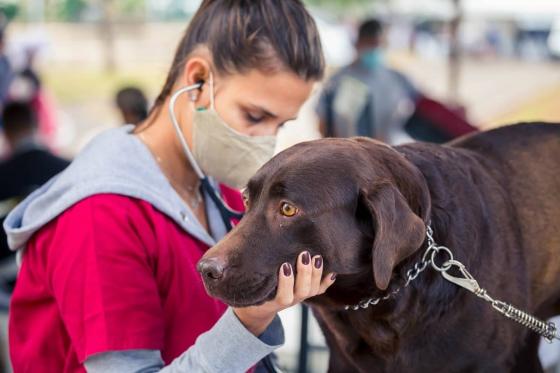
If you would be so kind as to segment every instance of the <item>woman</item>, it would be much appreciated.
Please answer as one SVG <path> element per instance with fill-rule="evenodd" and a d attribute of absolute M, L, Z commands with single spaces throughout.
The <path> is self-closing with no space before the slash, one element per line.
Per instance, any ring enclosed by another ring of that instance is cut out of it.
<path fill-rule="evenodd" d="M 240 372 L 248 369 L 283 343 L 282 328 L 276 313 L 280 310 L 322 292 L 334 282 L 334 274 L 322 275 L 323 260 L 306 252 L 278 269 L 278 290 L 274 299 L 262 305 L 232 310 L 207 295 L 195 267 L 202 254 L 226 233 L 233 214 L 228 215 L 215 195 L 219 193 L 232 209 L 244 208 L 240 194 L 230 187 L 241 187 L 262 163 L 271 157 L 277 131 L 284 122 L 293 118 L 309 95 L 315 81 L 322 77 L 324 66 L 320 43 L 314 22 L 298 0 L 206 0 L 195 15 L 178 47 L 167 81 L 147 120 L 134 129 L 129 126 L 102 134 L 91 143 L 64 172 L 37 191 L 12 212 L 5 223 L 12 249 L 23 248 L 22 265 L 11 306 L 10 329 L 11 356 L 15 372 Z"/>

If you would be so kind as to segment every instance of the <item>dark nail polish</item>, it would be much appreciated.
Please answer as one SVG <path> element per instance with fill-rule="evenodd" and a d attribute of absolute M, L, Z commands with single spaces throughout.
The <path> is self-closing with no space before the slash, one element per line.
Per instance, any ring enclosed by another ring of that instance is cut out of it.
<path fill-rule="evenodd" d="M 310 256 L 309 252 L 305 252 L 302 256 L 302 262 L 304 265 L 308 265 L 310 262 Z"/>
<path fill-rule="evenodd" d="M 283 272 L 286 277 L 290 277 L 291 275 L 291 268 L 290 264 L 286 263 L 284 263 L 282 267 L 283 268 Z"/>
<path fill-rule="evenodd" d="M 319 269 L 320 267 L 321 269 L 322 263 L 322 257 L 317 257 L 314 262 L 315 268 Z"/>
<path fill-rule="evenodd" d="M 331 275 L 331 280 L 334 281 L 336 279 L 337 275 L 338 274 L 334 273 Z"/>

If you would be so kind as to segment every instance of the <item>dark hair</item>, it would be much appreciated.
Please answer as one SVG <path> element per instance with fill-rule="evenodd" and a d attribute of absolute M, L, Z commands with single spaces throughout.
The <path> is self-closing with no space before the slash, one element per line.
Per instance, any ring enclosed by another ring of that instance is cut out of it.
<path fill-rule="evenodd" d="M 169 95 L 189 56 L 198 46 L 204 45 L 210 51 L 215 69 L 219 73 L 239 73 L 255 68 L 267 71 L 279 68 L 286 68 L 306 80 L 321 79 L 324 72 L 324 59 L 318 31 L 314 21 L 300 0 L 204 0 L 193 17 L 183 37 L 180 42 L 165 84 L 155 103 L 155 107 L 161 105 Z"/>
<path fill-rule="evenodd" d="M 369 19 L 361 23 L 359 27 L 358 34 L 358 41 L 366 39 L 379 38 L 383 31 L 383 26 L 382 22 L 376 19 Z"/>
<path fill-rule="evenodd" d="M 146 98 L 144 94 L 141 89 L 135 87 L 129 86 L 131 87 L 125 87 L 119 90 L 116 95 L 115 101 L 121 112 L 129 114 L 135 117 L 139 122 L 147 118 L 148 112 L 148 103 Z"/>
<path fill-rule="evenodd" d="M 4 108 L 2 114 L 2 121 L 3 129 L 7 136 L 12 136 L 27 132 L 34 131 L 37 127 L 37 116 L 30 104 L 21 102 L 10 102 Z"/>

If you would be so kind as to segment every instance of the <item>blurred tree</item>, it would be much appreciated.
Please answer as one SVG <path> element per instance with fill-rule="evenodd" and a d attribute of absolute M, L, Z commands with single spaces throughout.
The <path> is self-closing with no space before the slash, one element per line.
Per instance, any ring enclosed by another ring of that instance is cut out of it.
<path fill-rule="evenodd" d="M 371 0 L 306 0 L 304 1 L 310 4 L 329 7 L 333 6 L 340 7 L 344 7 L 351 6 L 355 4 L 358 4 L 363 3 L 361 4 L 371 3 Z"/>
<path fill-rule="evenodd" d="M 371 8 L 372 3 L 376 2 L 381 0 L 304 0 L 304 2 L 313 7 L 345 13 L 349 13 L 358 10 Z"/>
<path fill-rule="evenodd" d="M 0 13 L 4 15 L 8 21 L 9 20 L 10 20 L 16 17 L 16 16 L 19 12 L 19 7 L 17 4 L 11 3 L 6 3 L 4 4 L 0 4 Z"/>
<path fill-rule="evenodd" d="M 107 6 L 103 0 L 43 0 L 45 5 L 48 20 L 71 22 L 88 21 L 98 21 L 107 16 Z M 145 20 L 146 16 L 146 0 L 119 0 L 111 4 L 111 8 L 112 15 L 116 21 L 123 20 Z"/>
<path fill-rule="evenodd" d="M 104 56 L 105 64 L 105 69 L 108 73 L 112 73 L 116 70 L 115 49 L 115 33 L 114 24 L 115 2 L 114 0 L 100 0 L 102 8 L 102 17 L 99 23 L 102 42 L 104 47 L 105 57 Z"/>
<path fill-rule="evenodd" d="M 56 12 L 55 17 L 60 20 L 65 21 L 79 21 L 83 13 L 87 7 L 87 0 L 60 0 L 55 2 L 56 8 Z"/>
<path fill-rule="evenodd" d="M 116 16 L 120 19 L 124 18 L 133 19 L 139 19 L 144 20 L 146 16 L 146 0 L 119 0 L 114 4 L 115 8 L 115 12 Z"/>

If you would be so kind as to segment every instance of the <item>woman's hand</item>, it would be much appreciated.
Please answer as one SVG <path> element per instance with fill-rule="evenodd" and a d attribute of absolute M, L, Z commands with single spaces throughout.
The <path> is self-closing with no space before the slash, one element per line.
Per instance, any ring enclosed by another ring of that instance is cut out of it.
<path fill-rule="evenodd" d="M 323 266 L 323 261 L 321 256 L 315 256 L 312 259 L 307 251 L 300 254 L 297 261 L 297 278 L 295 278 L 294 271 L 289 263 L 284 263 L 279 270 L 278 281 L 278 286 L 276 297 L 272 300 L 261 305 L 238 308 L 234 308 L 234 312 L 247 329 L 253 334 L 257 336 L 263 333 L 278 312 L 301 302 L 308 298 L 322 294 L 334 283 L 336 276 L 334 273 L 329 274 L 322 280 Z"/>

